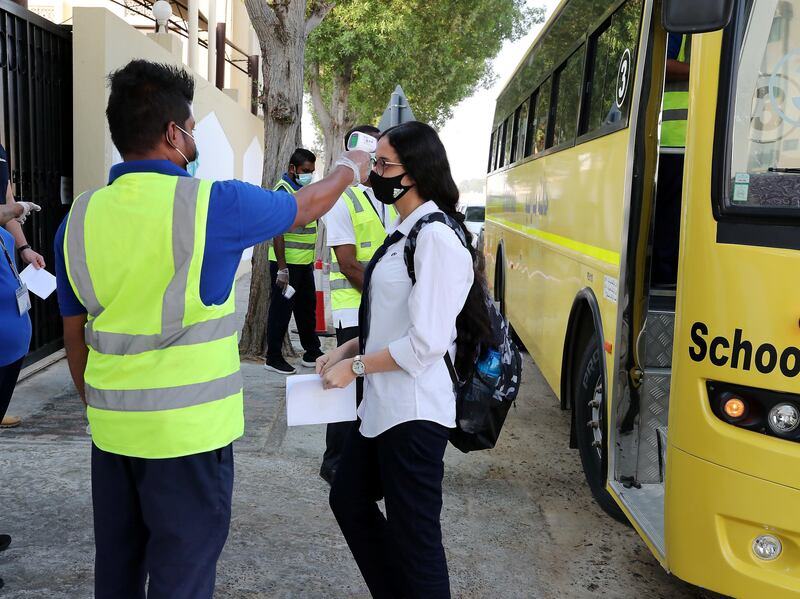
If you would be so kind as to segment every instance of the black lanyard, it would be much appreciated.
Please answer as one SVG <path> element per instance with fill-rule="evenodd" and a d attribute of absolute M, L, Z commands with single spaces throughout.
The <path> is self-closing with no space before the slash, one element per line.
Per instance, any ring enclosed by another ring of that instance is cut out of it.
<path fill-rule="evenodd" d="M 24 285 L 20 277 L 15 264 L 5 245 L 3 238 L 0 235 L 0 245 L 11 269 L 21 288 Z"/>

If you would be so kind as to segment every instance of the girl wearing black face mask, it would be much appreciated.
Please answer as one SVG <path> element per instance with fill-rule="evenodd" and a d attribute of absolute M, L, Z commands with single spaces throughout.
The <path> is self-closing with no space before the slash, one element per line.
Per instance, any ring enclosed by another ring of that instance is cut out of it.
<path fill-rule="evenodd" d="M 330 505 L 370 590 L 374 597 L 450 597 L 449 580 L 441 535 L 443 457 L 451 429 L 455 426 L 455 394 L 444 356 L 448 351 L 457 368 L 474 358 L 466 354 L 473 341 L 456 332 L 457 318 L 460 332 L 465 318 L 476 338 L 488 337 L 489 321 L 482 297 L 471 288 L 476 274 L 467 230 L 461 225 L 467 239 L 466 247 L 451 228 L 440 222 L 426 223 L 417 234 L 413 265 L 416 282 L 412 285 L 404 259 L 405 238 L 420 218 L 441 211 L 457 219 L 458 191 L 453 181 L 444 147 L 432 127 L 413 121 L 387 130 L 379 140 L 370 181 L 377 200 L 396 206 L 401 218 L 398 228 L 377 251 L 366 271 L 359 321 L 362 338 L 343 345 L 318 360 L 317 370 L 327 388 L 348 386 L 356 377 L 364 378 L 362 398 L 358 411 L 360 421 L 347 442 L 331 490 Z M 386 498 L 386 518 L 376 505 L 379 498 Z"/>

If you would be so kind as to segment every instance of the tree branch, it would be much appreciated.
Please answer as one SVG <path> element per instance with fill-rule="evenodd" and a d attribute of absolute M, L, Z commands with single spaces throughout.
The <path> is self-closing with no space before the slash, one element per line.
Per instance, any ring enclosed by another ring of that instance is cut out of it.
<path fill-rule="evenodd" d="M 307 39 L 311 33 L 323 20 L 328 13 L 334 8 L 335 2 L 331 1 L 315 0 L 311 6 L 310 13 L 305 24 L 305 38 Z"/>
<path fill-rule="evenodd" d="M 331 116 L 325 105 L 320 84 L 320 70 L 319 63 L 315 62 L 311 66 L 309 74 L 310 86 L 313 106 L 320 125 L 323 131 L 329 131 L 331 126 Z"/>
<path fill-rule="evenodd" d="M 259 40 L 261 41 L 268 38 L 270 34 L 269 32 L 277 23 L 277 18 L 274 9 L 272 5 L 262 0 L 243 0 L 251 22 Z"/>

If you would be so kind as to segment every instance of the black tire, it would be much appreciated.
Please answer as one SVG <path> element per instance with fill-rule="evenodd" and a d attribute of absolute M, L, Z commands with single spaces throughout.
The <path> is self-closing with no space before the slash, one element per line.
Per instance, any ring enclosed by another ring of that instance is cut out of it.
<path fill-rule="evenodd" d="M 575 392 L 573 409 L 574 413 L 576 438 L 581 461 L 587 483 L 596 502 L 607 514 L 622 523 L 629 524 L 627 517 L 606 489 L 607 475 L 607 448 L 608 430 L 606 414 L 606 392 L 601 371 L 602 365 L 602 356 L 596 339 L 593 335 L 588 341 L 581 354 L 579 365 L 574 374 L 575 379 L 573 385 Z"/>

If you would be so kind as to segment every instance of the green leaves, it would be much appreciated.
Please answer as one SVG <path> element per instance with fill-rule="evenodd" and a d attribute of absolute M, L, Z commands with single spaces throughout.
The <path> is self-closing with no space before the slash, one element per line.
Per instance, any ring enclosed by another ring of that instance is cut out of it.
<path fill-rule="evenodd" d="M 377 122 L 396 84 L 401 84 L 418 119 L 440 126 L 450 117 L 452 107 L 479 88 L 491 84 L 494 78 L 490 63 L 506 39 L 516 39 L 525 33 L 533 23 L 543 21 L 543 9 L 527 7 L 525 0 L 483 0 L 476 2 L 461 0 L 340 0 L 309 38 L 306 49 L 307 81 L 316 75 L 312 65 L 319 65 L 318 85 L 331 117 L 337 123 Z"/>

